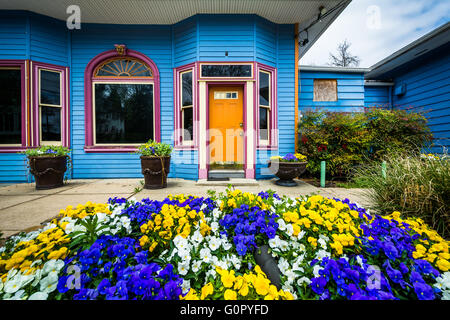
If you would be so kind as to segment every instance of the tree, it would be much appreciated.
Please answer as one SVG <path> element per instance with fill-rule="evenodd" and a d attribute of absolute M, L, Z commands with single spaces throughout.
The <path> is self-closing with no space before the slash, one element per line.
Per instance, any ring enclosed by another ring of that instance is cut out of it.
<path fill-rule="evenodd" d="M 333 66 L 346 67 L 355 67 L 359 66 L 360 60 L 359 56 L 354 56 L 349 52 L 349 48 L 352 44 L 346 40 L 348 39 L 346 39 L 338 45 L 336 55 L 330 52 L 330 62 L 329 64 Z"/>

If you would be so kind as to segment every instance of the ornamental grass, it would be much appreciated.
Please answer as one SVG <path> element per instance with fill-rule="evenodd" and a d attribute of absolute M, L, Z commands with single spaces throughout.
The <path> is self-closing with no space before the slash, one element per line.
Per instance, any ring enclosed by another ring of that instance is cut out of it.
<path fill-rule="evenodd" d="M 445 154 L 440 157 L 433 155 L 406 156 L 402 154 L 391 154 L 386 158 L 386 178 L 381 173 L 381 167 L 379 162 L 371 162 L 364 166 L 357 169 L 354 180 L 370 189 L 368 196 L 373 205 L 371 210 L 376 210 L 381 213 L 387 213 L 399 210 L 404 216 L 420 218 L 445 238 L 450 240 L 450 158 Z"/>
<path fill-rule="evenodd" d="M 115 300 L 120 299 L 181 300 L 235 300 L 290 299 L 416 300 L 450 299 L 450 266 L 449 243 L 420 219 L 406 218 L 398 211 L 384 216 L 373 214 L 347 199 L 329 199 L 318 195 L 294 198 L 282 197 L 271 191 L 255 194 L 229 189 L 224 193 L 210 193 L 210 197 L 198 197 L 191 195 L 170 195 L 162 201 L 112 198 L 105 204 L 88 203 L 61 210 L 60 216 L 39 230 L 10 237 L 0 251 L 0 299 L 61 300 Z M 254 254 L 262 245 L 266 245 L 279 270 L 280 279 L 274 284 L 256 262 Z"/>

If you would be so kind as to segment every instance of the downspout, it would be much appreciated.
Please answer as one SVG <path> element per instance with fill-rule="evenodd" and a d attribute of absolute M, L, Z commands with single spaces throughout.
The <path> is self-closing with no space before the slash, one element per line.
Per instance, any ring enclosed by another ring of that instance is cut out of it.
<path fill-rule="evenodd" d="M 390 110 L 391 110 L 395 109 L 393 107 L 392 101 L 393 101 L 392 93 L 393 95 L 393 89 L 392 91 L 393 86 L 389 86 L 389 102 Z"/>

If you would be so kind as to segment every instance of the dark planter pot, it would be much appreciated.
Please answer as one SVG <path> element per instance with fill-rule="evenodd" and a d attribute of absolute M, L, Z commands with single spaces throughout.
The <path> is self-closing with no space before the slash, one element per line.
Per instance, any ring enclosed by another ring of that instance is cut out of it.
<path fill-rule="evenodd" d="M 36 184 L 36 189 L 50 189 L 59 187 L 63 186 L 64 182 L 64 174 L 67 168 L 67 156 L 57 156 L 55 157 L 28 157 L 30 171 L 35 178 Z"/>
<path fill-rule="evenodd" d="M 277 263 L 270 253 L 268 253 L 269 245 L 263 245 L 255 249 L 254 254 L 255 262 L 260 266 L 261 270 L 265 273 L 267 277 L 271 282 L 279 291 L 281 288 L 281 272 L 278 267 Z"/>
<path fill-rule="evenodd" d="M 276 162 L 269 161 L 268 166 L 272 173 L 276 175 L 279 179 L 275 183 L 282 186 L 297 186 L 297 183 L 293 179 L 299 176 L 305 172 L 306 168 L 307 162 L 286 162 L 274 161 Z"/>
<path fill-rule="evenodd" d="M 158 189 L 167 187 L 167 176 L 169 172 L 170 168 L 170 156 L 166 157 L 156 157 L 140 156 L 141 161 L 142 173 L 144 176 L 145 181 L 144 188 L 147 189 Z"/>

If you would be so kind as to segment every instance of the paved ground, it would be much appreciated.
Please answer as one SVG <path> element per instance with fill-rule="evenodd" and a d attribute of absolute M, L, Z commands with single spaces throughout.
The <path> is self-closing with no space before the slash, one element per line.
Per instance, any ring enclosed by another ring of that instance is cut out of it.
<path fill-rule="evenodd" d="M 49 190 L 35 190 L 35 183 L 29 184 L 25 183 L 8 185 L 0 185 L 0 230 L 3 234 L 3 238 L 24 230 L 31 230 L 37 227 L 43 222 L 57 216 L 60 210 L 70 205 L 84 204 L 88 201 L 97 202 L 106 202 L 109 197 L 122 197 L 129 198 L 133 196 L 137 199 L 147 198 L 162 200 L 169 194 L 177 194 L 182 193 L 203 196 L 207 196 L 207 190 L 224 191 L 227 186 L 213 186 L 197 185 L 195 181 L 191 181 L 180 179 L 168 179 L 168 188 L 155 190 L 137 190 L 141 185 L 142 179 L 106 179 L 102 180 L 71 180 L 62 187 Z M 298 187 L 282 187 L 274 184 L 274 180 L 258 180 L 256 185 L 239 186 L 235 187 L 245 191 L 257 193 L 261 191 L 270 189 L 275 191 L 279 194 L 294 196 L 313 194 L 319 194 L 329 197 L 347 198 L 362 205 L 368 205 L 363 189 L 323 188 L 318 188 L 297 179 Z"/>

